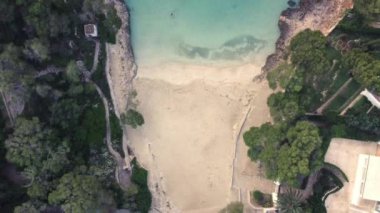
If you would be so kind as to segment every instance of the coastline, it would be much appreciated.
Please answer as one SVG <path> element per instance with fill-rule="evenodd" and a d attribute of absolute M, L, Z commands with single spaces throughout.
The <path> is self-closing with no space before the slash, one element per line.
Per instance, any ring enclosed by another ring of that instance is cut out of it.
<path fill-rule="evenodd" d="M 126 3 L 122 0 L 104 0 L 108 3 L 114 6 L 122 23 L 121 27 L 116 36 L 116 40 L 115 44 L 106 44 L 107 59 L 106 64 L 106 75 L 109 86 L 113 105 L 116 116 L 120 119 L 120 115 L 125 112 L 131 101 L 131 95 L 134 90 L 133 81 L 137 74 L 137 67 L 134 56 L 131 41 L 129 12 Z M 124 153 L 129 153 L 130 148 L 138 159 L 140 164 L 149 171 L 148 180 L 149 189 L 152 195 L 152 201 L 151 210 L 154 212 L 173 212 L 175 208 L 167 198 L 161 182 L 160 176 L 156 171 L 152 171 L 144 162 L 141 162 L 139 156 L 134 147 L 129 139 L 128 130 L 126 126 L 123 127 L 123 135 L 122 148 Z M 127 166 L 134 156 L 129 156 L 124 158 Z"/>
<path fill-rule="evenodd" d="M 214 68 L 196 66 L 168 65 L 169 69 L 156 69 L 161 72 L 149 73 L 147 68 L 140 67 L 138 75 L 130 39 L 129 13 L 125 2 L 120 0 L 107 0 L 113 3 L 122 21 L 122 26 L 117 35 L 116 44 L 107 44 L 107 77 L 115 110 L 117 116 L 124 112 L 130 101 L 129 97 L 135 86 L 138 93 L 138 105 L 147 121 L 143 127 L 137 130 L 124 127 L 123 150 L 127 154 L 127 145 L 131 147 L 142 166 L 149 171 L 149 187 L 152 194 L 152 212 L 180 212 L 184 206 L 195 206 L 186 210 L 190 212 L 197 211 L 207 212 L 221 208 L 230 201 L 238 199 L 235 191 L 228 191 L 234 174 L 239 175 L 236 187 L 241 189 L 240 193 L 252 190 L 252 183 L 257 165 L 252 163 L 248 158 L 242 138 L 237 132 L 242 116 L 247 110 L 252 108 L 247 123 L 244 127 L 243 131 L 252 125 L 257 126 L 270 121 L 269 109 L 266 104 L 266 99 L 272 91 L 268 87 L 266 81 L 258 82 L 251 82 L 249 76 L 260 75 L 260 67 L 255 68 L 250 74 L 225 69 L 225 74 L 216 73 Z M 334 28 L 343 16 L 345 10 L 352 7 L 352 0 L 338 0 L 331 2 L 324 0 L 319 4 L 311 0 L 301 0 L 300 7 L 283 11 L 278 24 L 281 32 L 280 36 L 276 43 L 276 50 L 274 54 L 268 56 L 262 71 L 266 72 L 279 64 L 286 53 L 286 46 L 294 35 L 307 28 L 315 30 L 320 30 L 326 35 Z M 193 135 L 188 135 L 170 130 L 186 121 L 190 121 L 206 125 L 201 128 L 209 128 L 214 134 L 202 132 L 197 133 L 193 126 L 185 125 Z M 199 139 L 192 141 L 198 146 L 178 145 L 183 137 L 189 140 L 194 134 L 207 139 Z M 223 160 L 215 159 L 215 152 L 225 156 Z M 192 111 L 200 112 L 205 117 L 200 120 L 195 119 L 199 114 Z M 217 150 L 209 148 L 215 145 L 214 139 L 219 142 Z M 175 73 L 174 70 L 184 70 L 185 75 Z M 234 152 L 235 140 L 241 145 Z M 181 166 L 173 163 L 180 158 L 182 162 Z M 216 196 L 209 197 L 210 189 L 214 191 Z M 201 179 L 205 171 L 208 176 L 207 180 Z M 322 5 L 327 4 L 329 9 L 321 10 Z M 184 177 L 194 177 L 189 180 L 184 184 Z M 188 194 L 180 199 L 178 197 L 182 192 Z M 228 179 L 219 179 L 224 175 L 229 175 Z M 196 192 L 189 195 L 189 187 Z M 238 151 L 236 163 L 233 156 Z M 181 159 L 193 159 L 193 161 L 185 161 Z M 206 161 L 215 162 L 207 165 Z M 221 115 L 226 116 L 219 121 Z M 220 132 L 217 137 L 215 132 Z M 161 141 L 155 140 L 162 137 Z M 200 200 L 201 195 L 204 201 Z M 168 135 L 163 135 L 166 131 Z"/>
<path fill-rule="evenodd" d="M 344 16 L 346 10 L 353 8 L 353 0 L 321 0 L 319 3 L 314 0 L 300 0 L 299 7 L 297 8 L 289 8 L 283 11 L 279 19 L 278 26 L 280 30 L 280 36 L 276 42 L 275 48 L 275 52 L 267 57 L 265 65 L 261 68 L 263 72 L 260 78 L 264 77 L 265 73 L 277 67 L 284 59 L 287 53 L 287 47 L 294 36 L 298 33 L 308 28 L 315 31 L 319 30 L 326 36 L 332 31 Z"/>
<path fill-rule="evenodd" d="M 129 97 L 133 89 L 133 79 L 135 78 L 137 71 L 137 67 L 134 60 L 133 52 L 130 40 L 129 15 L 127 8 L 123 1 L 117 0 L 106 0 L 106 2 L 114 6 L 122 22 L 122 24 L 116 36 L 116 40 L 115 44 L 106 43 L 106 53 L 107 57 L 106 62 L 106 74 L 107 80 L 110 90 L 113 108 L 116 116 L 120 119 L 120 115 L 125 112 L 129 103 Z M 126 157 L 124 159 L 126 165 L 129 165 L 133 157 L 128 155 L 128 137 L 126 129 L 124 127 L 123 130 L 122 149 Z"/>
<path fill-rule="evenodd" d="M 124 112 L 125 112 L 128 105 L 129 96 L 133 89 L 133 85 L 132 82 L 135 77 L 137 73 L 137 67 L 135 62 L 134 57 L 133 51 L 130 39 L 130 32 L 129 13 L 127 8 L 125 4 L 122 0 L 105 0 L 109 3 L 113 4 L 122 22 L 121 28 L 119 30 L 116 36 L 116 40 L 115 44 L 106 44 L 107 59 L 106 68 L 107 78 L 110 88 L 113 104 L 115 108 L 115 112 L 118 117 Z"/>

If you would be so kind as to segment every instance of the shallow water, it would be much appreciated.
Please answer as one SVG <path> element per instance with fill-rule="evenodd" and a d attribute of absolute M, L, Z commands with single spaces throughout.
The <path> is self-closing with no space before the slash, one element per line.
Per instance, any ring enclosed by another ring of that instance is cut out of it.
<path fill-rule="evenodd" d="M 266 56 L 274 51 L 274 44 L 279 35 L 277 23 L 280 14 L 287 6 L 287 0 L 126 0 L 131 13 L 131 21 L 132 43 L 136 59 L 138 64 L 151 65 L 164 62 L 177 61 L 216 63 L 231 62 L 249 62 L 262 64 Z"/>

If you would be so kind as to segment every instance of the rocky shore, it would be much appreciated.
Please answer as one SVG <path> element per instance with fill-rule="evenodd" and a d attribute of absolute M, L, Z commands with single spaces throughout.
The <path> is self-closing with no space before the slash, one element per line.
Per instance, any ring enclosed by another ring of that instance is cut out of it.
<path fill-rule="evenodd" d="M 118 15 L 122 21 L 122 25 L 117 34 L 115 44 L 106 44 L 107 57 L 106 68 L 107 79 L 110 89 L 113 105 L 115 109 L 115 113 L 120 119 L 120 115 L 125 112 L 129 104 L 130 96 L 134 90 L 133 81 L 137 74 L 137 68 L 134 57 L 131 41 L 129 12 L 127 6 L 123 0 L 104 0 L 108 3 L 113 5 L 117 11 Z M 152 195 L 152 203 L 151 212 L 175 212 L 170 202 L 165 196 L 165 192 L 161 185 L 159 174 L 157 174 L 153 171 L 149 170 L 148 184 Z M 123 129 L 123 142 L 122 144 L 124 153 L 128 153 L 130 150 L 134 150 L 129 141 L 126 126 Z M 132 156 L 126 156 L 125 159 L 126 165 L 129 165 L 129 161 Z M 142 166 L 146 168 L 146 165 L 142 164 Z M 141 165 L 142 162 L 139 160 Z"/>
<path fill-rule="evenodd" d="M 127 105 L 128 105 L 129 95 L 133 89 L 132 81 L 136 75 L 137 68 L 135 63 L 134 58 L 130 37 L 129 13 L 125 4 L 123 0 L 108 0 L 108 3 L 113 4 L 122 22 L 121 28 L 120 29 L 116 36 L 116 44 L 107 44 L 106 47 L 107 55 L 107 59 L 106 68 L 107 78 L 110 88 L 114 106 L 116 114 L 119 117 L 122 113 L 126 111 Z"/>
<path fill-rule="evenodd" d="M 299 7 L 295 8 L 289 8 L 282 12 L 278 24 L 281 33 L 279 38 L 276 43 L 276 48 L 275 52 L 267 57 L 266 64 L 262 67 L 262 71 L 265 73 L 275 68 L 283 61 L 287 51 L 286 49 L 290 42 L 292 37 L 301 31 L 308 29 L 321 31 L 324 35 L 328 35 L 336 26 L 344 16 L 347 10 L 353 8 L 353 0 L 300 0 Z"/>

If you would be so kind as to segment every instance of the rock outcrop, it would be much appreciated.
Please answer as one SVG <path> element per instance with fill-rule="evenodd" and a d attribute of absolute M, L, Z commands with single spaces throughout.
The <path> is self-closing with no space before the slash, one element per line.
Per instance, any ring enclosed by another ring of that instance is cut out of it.
<path fill-rule="evenodd" d="M 344 16 L 346 11 L 353 8 L 353 0 L 301 0 L 298 8 L 289 8 L 282 12 L 278 23 L 281 33 L 279 38 L 276 43 L 276 48 L 275 53 L 268 56 L 266 62 L 261 71 L 266 72 L 275 68 L 283 60 L 286 53 L 286 48 L 289 44 L 292 38 L 298 33 L 306 29 L 317 30 L 321 31 L 324 35 L 328 35 L 336 26 Z"/>
<path fill-rule="evenodd" d="M 119 117 L 121 113 L 125 112 L 128 104 L 129 96 L 133 88 L 132 82 L 136 74 L 137 68 L 135 62 L 132 48 L 131 43 L 130 34 L 129 13 L 125 4 L 124 1 L 118 0 L 108 0 L 109 3 L 113 4 L 122 22 L 121 28 L 119 30 L 116 36 L 116 44 L 106 44 L 107 60 L 106 67 L 107 79 L 109 84 L 115 110 L 116 115 Z"/>

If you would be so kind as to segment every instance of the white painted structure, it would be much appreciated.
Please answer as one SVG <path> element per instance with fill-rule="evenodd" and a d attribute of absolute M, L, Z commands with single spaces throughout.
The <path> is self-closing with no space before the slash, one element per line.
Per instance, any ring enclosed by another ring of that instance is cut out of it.
<path fill-rule="evenodd" d="M 351 204 L 358 206 L 362 199 L 367 200 L 376 201 L 380 201 L 380 156 L 370 155 L 364 154 L 360 154 L 358 160 L 355 182 L 354 187 L 352 193 Z"/>
<path fill-rule="evenodd" d="M 96 37 L 98 36 L 98 32 L 97 27 L 95 24 L 87 24 L 83 26 L 85 27 L 84 28 L 85 36 L 88 37 Z"/>
<path fill-rule="evenodd" d="M 380 109 L 380 102 L 379 98 L 372 93 L 370 92 L 366 89 L 365 90 L 361 92 L 361 95 L 365 96 L 368 100 L 369 101 L 371 102 L 373 106 L 378 107 L 376 108 Z"/>
<path fill-rule="evenodd" d="M 275 182 L 275 190 L 272 194 L 272 199 L 275 209 L 277 206 L 277 204 L 279 192 L 281 184 L 279 181 L 275 181 L 274 184 Z"/>

